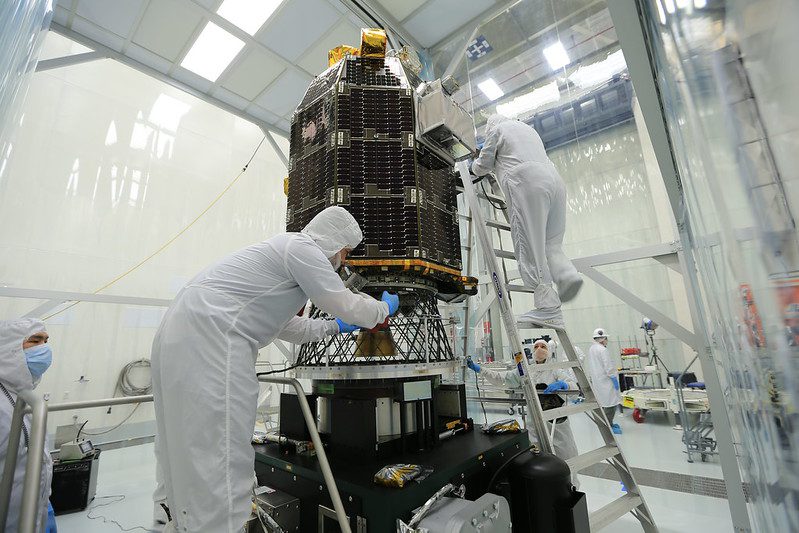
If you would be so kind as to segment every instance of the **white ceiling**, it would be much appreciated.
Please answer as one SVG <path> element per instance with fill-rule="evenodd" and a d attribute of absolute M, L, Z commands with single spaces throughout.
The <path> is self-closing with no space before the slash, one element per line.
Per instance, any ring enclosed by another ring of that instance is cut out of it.
<path fill-rule="evenodd" d="M 289 130 L 291 115 L 313 77 L 327 67 L 327 50 L 339 44 L 359 45 L 360 28 L 374 24 L 362 21 L 356 8 L 346 0 L 285 0 L 255 35 L 250 35 L 215 13 L 223 0 L 57 0 L 52 29 L 81 43 L 173 84 L 255 122 L 283 134 Z M 382 17 L 425 48 L 433 46 L 481 14 L 507 4 L 506 0 L 360 0 L 386 16 Z M 245 46 L 214 83 L 181 67 L 180 63 L 209 20 L 244 41 Z"/>

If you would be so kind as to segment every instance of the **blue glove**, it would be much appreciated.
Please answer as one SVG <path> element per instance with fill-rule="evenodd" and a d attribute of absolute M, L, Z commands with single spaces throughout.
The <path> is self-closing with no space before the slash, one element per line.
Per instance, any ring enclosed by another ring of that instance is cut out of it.
<path fill-rule="evenodd" d="M 390 293 L 387 291 L 382 292 L 381 300 L 387 303 L 389 308 L 389 316 L 395 315 L 398 309 L 399 305 L 399 299 L 398 295 Z"/>
<path fill-rule="evenodd" d="M 619 391 L 620 389 L 620 387 L 618 378 L 619 377 L 614 376 L 610 377 L 611 380 L 615 389 L 615 390 Z"/>
<path fill-rule="evenodd" d="M 57 533 L 56 521 L 55 520 L 54 510 L 51 504 L 48 499 L 47 518 L 45 533 Z"/>
<path fill-rule="evenodd" d="M 547 386 L 543 393 L 551 393 L 555 391 L 562 390 L 568 390 L 568 385 L 565 381 L 561 380 L 557 380 Z"/>
<path fill-rule="evenodd" d="M 474 372 L 478 373 L 482 370 L 481 369 L 480 365 L 476 363 L 475 363 L 471 358 L 467 359 L 467 367 L 474 371 Z"/>
<path fill-rule="evenodd" d="M 335 319 L 335 320 L 339 328 L 339 333 L 350 333 L 354 332 L 360 328 L 354 325 L 349 324 L 345 322 L 338 318 Z"/>
<path fill-rule="evenodd" d="M 476 147 L 477 147 L 478 150 L 482 150 L 483 146 L 484 146 L 484 142 L 478 142 Z"/>

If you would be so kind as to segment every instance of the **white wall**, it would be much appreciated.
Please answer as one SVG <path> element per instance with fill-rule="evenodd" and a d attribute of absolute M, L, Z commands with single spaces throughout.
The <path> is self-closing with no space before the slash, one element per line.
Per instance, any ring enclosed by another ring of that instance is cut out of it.
<path fill-rule="evenodd" d="M 21 124 L 12 141 L 12 149 L 0 162 L 0 285 L 41 289 L 92 292 L 118 276 L 155 251 L 198 216 L 238 174 L 263 137 L 258 127 L 112 60 L 99 61 L 35 74 L 30 87 Z M 266 141 L 246 172 L 212 209 L 164 251 L 102 293 L 171 299 L 187 280 L 220 256 L 284 230 L 285 204 L 282 181 L 288 171 Z M 51 402 L 111 397 L 119 371 L 130 360 L 149 356 L 151 341 L 164 310 L 157 308 L 82 303 L 47 321 L 55 357 L 53 366 L 46 374 L 38 390 L 51 393 Z M 89 427 L 109 427 L 131 412 L 129 407 L 118 407 L 108 416 L 104 409 L 82 412 L 90 417 Z M 42 301 L 0 298 L 0 318 L 19 316 L 38 306 Z M 51 32 L 46 41 L 43 57 L 61 56 L 80 49 L 73 43 Z M 69 413 L 50 415 L 49 430 L 72 421 Z M 130 422 L 152 421 L 151 406 L 139 409 Z M 277 138 L 285 153 L 289 152 L 287 140 Z"/>

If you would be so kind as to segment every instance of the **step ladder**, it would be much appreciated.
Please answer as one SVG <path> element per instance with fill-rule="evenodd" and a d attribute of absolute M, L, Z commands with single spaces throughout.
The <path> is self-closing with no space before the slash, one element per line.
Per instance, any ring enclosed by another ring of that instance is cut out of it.
<path fill-rule="evenodd" d="M 513 358 L 520 375 L 527 378 L 522 380 L 528 415 L 538 437 L 540 447 L 544 452 L 554 453 L 550 428 L 554 429 L 555 421 L 561 417 L 584 413 L 595 423 L 604 441 L 604 446 L 577 456 L 566 461 L 573 472 L 578 472 L 598 463 L 606 462 L 615 468 L 627 490 L 626 494 L 590 514 L 591 532 L 599 531 L 629 513 L 639 520 L 645 533 L 657 533 L 657 527 L 621 450 L 616 441 L 604 412 L 597 402 L 588 379 L 574 350 L 573 345 L 566 331 L 543 323 L 529 322 L 517 322 L 511 307 L 510 290 L 530 290 L 508 283 L 504 263 L 499 267 L 497 257 L 515 259 L 513 252 L 493 248 L 488 231 L 489 227 L 501 230 L 510 231 L 508 223 L 497 220 L 485 221 L 479 197 L 489 201 L 496 206 L 505 206 L 504 197 L 484 191 L 477 193 L 473 179 L 466 162 L 461 160 L 456 166 L 463 184 L 464 197 L 470 217 L 469 238 L 470 247 L 472 233 L 476 232 L 477 244 L 483 253 L 493 289 L 513 353 Z M 572 368 L 585 398 L 584 403 L 568 404 L 556 409 L 542 410 L 535 385 L 530 378 L 530 367 L 524 354 L 519 329 L 554 329 L 568 361 L 546 363 L 535 366 L 536 370 Z M 467 263 L 471 264 L 471 252 Z"/>

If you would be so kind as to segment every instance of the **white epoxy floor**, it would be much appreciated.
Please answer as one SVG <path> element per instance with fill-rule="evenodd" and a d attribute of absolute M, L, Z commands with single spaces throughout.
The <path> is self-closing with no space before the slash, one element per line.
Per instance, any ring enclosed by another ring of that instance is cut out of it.
<path fill-rule="evenodd" d="M 154 487 L 154 469 L 153 444 L 102 452 L 96 499 L 87 511 L 56 517 L 60 533 L 94 533 L 126 530 L 140 532 L 161 531 L 153 527 L 151 494 Z M 721 470 L 717 463 L 687 463 L 680 443 L 681 433 L 672 429 L 665 417 L 650 417 L 645 424 L 635 424 L 628 412 L 617 420 L 625 431 L 618 439 L 632 466 L 657 470 L 721 478 Z M 705 533 L 726 533 L 733 530 L 726 500 L 647 487 L 642 488 L 661 533 L 674 533 L 688 531 L 701 531 Z M 588 494 L 589 509 L 598 508 L 621 495 L 620 483 L 581 475 L 581 489 Z M 572 419 L 572 425 L 580 451 L 600 446 L 598 435 L 584 416 Z M 631 515 L 613 524 L 613 533 L 641 532 L 641 527 Z M 506 418 L 507 414 L 498 409 L 488 409 L 489 420 Z M 474 415 L 477 423 L 482 422 L 482 411 Z M 121 528 L 110 521 L 118 521 Z M 98 517 L 93 520 L 87 516 Z"/>

